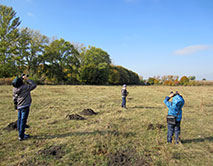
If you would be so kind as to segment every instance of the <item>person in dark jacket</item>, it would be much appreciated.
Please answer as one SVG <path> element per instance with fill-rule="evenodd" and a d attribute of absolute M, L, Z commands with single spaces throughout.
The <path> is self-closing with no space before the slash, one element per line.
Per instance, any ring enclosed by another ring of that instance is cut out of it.
<path fill-rule="evenodd" d="M 124 84 L 122 90 L 121 89 L 122 99 L 122 105 L 121 106 L 122 108 L 126 108 L 126 98 L 128 94 L 127 89 L 125 88 L 127 88 L 126 84 Z"/>
<path fill-rule="evenodd" d="M 15 109 L 18 110 L 18 117 L 17 126 L 19 138 L 20 141 L 24 140 L 30 137 L 28 136 L 30 135 L 25 134 L 25 130 L 28 117 L 31 104 L 32 101 L 30 92 L 34 89 L 35 89 L 37 85 L 31 80 L 30 81 L 26 75 L 22 75 L 21 78 L 16 77 L 13 81 L 13 83 L 12 83 L 14 87 L 13 90 L 13 98 Z M 23 81 L 23 80 L 27 82 L 26 85 Z"/>
<path fill-rule="evenodd" d="M 177 92 L 175 93 L 171 92 L 169 96 L 166 96 L 165 100 L 164 101 L 165 105 L 167 106 L 169 110 L 168 109 L 168 114 L 176 119 L 174 124 L 168 121 L 167 122 L 168 126 L 167 141 L 168 143 L 172 143 L 172 137 L 175 132 L 175 136 L 176 144 L 180 143 L 179 142 L 179 137 L 181 128 L 180 127 L 182 116 L 182 108 L 185 102 L 182 96 Z M 168 101 L 172 98 L 172 102 Z"/>

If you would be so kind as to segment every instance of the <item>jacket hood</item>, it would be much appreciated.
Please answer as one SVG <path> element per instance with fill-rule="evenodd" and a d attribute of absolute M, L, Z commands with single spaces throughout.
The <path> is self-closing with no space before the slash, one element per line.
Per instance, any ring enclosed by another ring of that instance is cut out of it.
<path fill-rule="evenodd" d="M 177 95 L 173 97 L 172 102 L 175 106 L 176 104 L 176 107 L 181 108 L 182 108 L 184 104 L 184 101 L 182 97 L 183 96 Z"/>
<path fill-rule="evenodd" d="M 12 81 L 12 83 L 13 87 L 18 88 L 23 85 L 23 82 L 21 78 L 17 77 Z"/>

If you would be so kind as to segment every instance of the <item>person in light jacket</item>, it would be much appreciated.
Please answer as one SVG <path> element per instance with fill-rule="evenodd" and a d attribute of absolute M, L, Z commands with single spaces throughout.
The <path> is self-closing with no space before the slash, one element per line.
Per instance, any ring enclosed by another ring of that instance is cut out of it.
<path fill-rule="evenodd" d="M 168 122 L 167 121 L 168 126 L 167 141 L 168 143 L 172 143 L 172 137 L 175 132 L 175 140 L 177 145 L 179 142 L 179 137 L 181 128 L 180 127 L 181 122 L 182 118 L 182 107 L 184 106 L 184 102 L 185 102 L 182 96 L 177 92 L 175 93 L 171 92 L 169 96 L 166 96 L 165 100 L 164 101 L 165 104 L 168 108 L 168 115 L 170 115 L 176 117 L 176 122 L 175 124 L 171 124 Z M 172 98 L 172 102 L 168 101 Z"/>
<path fill-rule="evenodd" d="M 17 77 L 14 79 L 12 83 L 14 87 L 13 90 L 13 96 L 14 106 L 15 108 L 18 112 L 18 118 L 17 125 L 19 140 L 21 141 L 29 138 L 30 136 L 26 134 L 25 135 L 25 130 L 28 117 L 30 108 L 32 101 L 31 94 L 30 92 L 34 89 L 35 89 L 37 85 L 34 82 L 34 81 L 28 79 L 28 77 L 24 74 L 20 77 L 22 78 Z M 26 81 L 26 84 L 22 81 Z"/>

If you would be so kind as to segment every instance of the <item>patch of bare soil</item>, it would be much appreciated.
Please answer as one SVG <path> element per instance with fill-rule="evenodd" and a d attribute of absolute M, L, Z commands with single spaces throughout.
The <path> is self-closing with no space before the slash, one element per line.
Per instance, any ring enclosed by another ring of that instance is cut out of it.
<path fill-rule="evenodd" d="M 45 149 L 41 150 L 40 151 L 39 149 L 38 154 L 46 156 L 52 156 L 58 159 L 62 158 L 65 154 L 66 153 L 62 150 L 62 146 L 51 146 Z"/>
<path fill-rule="evenodd" d="M 13 122 L 12 122 L 7 125 L 8 126 L 3 129 L 9 131 L 17 130 L 17 121 Z M 24 128 L 30 128 L 30 126 L 26 124 L 26 127 Z"/>
<path fill-rule="evenodd" d="M 154 130 L 155 128 L 153 124 L 149 124 L 147 128 L 147 130 Z"/>
<path fill-rule="evenodd" d="M 77 114 L 73 114 L 65 116 L 67 117 L 71 120 L 85 120 L 85 118 Z"/>
<path fill-rule="evenodd" d="M 124 150 L 118 151 L 115 153 L 110 153 L 108 157 L 108 164 L 106 165 L 111 166 L 133 166 L 131 165 L 138 166 L 147 166 L 151 165 L 149 164 L 151 160 L 150 158 L 140 157 L 138 155 L 134 149 L 127 149 L 129 150 Z"/>
<path fill-rule="evenodd" d="M 94 115 L 98 114 L 97 113 L 93 111 L 94 110 L 87 108 L 89 109 L 84 109 L 80 114 L 88 116 Z"/>
<path fill-rule="evenodd" d="M 166 127 L 165 126 L 161 124 L 156 124 L 156 128 L 158 129 L 162 129 Z"/>
<path fill-rule="evenodd" d="M 10 131 L 17 130 L 17 121 L 9 123 L 7 127 L 4 128 L 4 130 Z"/>

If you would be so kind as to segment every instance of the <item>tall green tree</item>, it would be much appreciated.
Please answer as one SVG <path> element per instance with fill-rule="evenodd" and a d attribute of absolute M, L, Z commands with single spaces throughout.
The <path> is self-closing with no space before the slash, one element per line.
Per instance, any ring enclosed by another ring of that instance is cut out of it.
<path fill-rule="evenodd" d="M 16 17 L 16 13 L 13 9 L 12 7 L 8 7 L 3 5 L 0 5 L 0 77 L 9 77 L 16 73 L 16 65 L 14 60 L 14 56 L 17 55 L 17 42 L 19 38 L 18 27 L 19 26 L 21 22 L 19 18 L 20 17 Z"/>
<path fill-rule="evenodd" d="M 30 39 L 30 44 L 29 46 L 30 52 L 29 56 L 26 56 L 25 59 L 28 67 L 28 71 L 33 74 L 38 74 L 37 72 L 39 67 L 44 61 L 43 56 L 45 47 L 47 46 L 49 42 L 49 38 L 47 36 L 43 35 L 38 31 L 30 30 L 29 28 Z"/>
<path fill-rule="evenodd" d="M 43 61 L 43 57 L 44 49 L 45 45 L 47 45 L 49 41 L 49 38 L 44 35 L 42 35 L 39 31 L 35 31 L 28 28 L 21 28 L 19 32 L 18 48 L 18 55 L 16 56 L 17 68 L 20 70 L 17 72 L 21 72 L 25 71 L 31 74 L 32 75 L 39 74 L 38 71 Z"/>
<path fill-rule="evenodd" d="M 109 78 L 108 80 L 109 84 L 115 84 L 113 85 L 122 84 L 139 84 L 140 82 L 140 80 L 138 74 L 137 74 L 132 71 L 125 68 L 121 66 L 117 66 L 111 65 L 110 67 Z"/>
<path fill-rule="evenodd" d="M 82 61 L 81 67 L 80 70 L 80 79 L 82 83 L 91 84 L 107 84 L 109 75 L 111 60 L 109 54 L 101 49 L 102 48 L 90 47 L 81 53 Z"/>
<path fill-rule="evenodd" d="M 19 74 L 25 72 L 28 68 L 29 63 L 27 62 L 28 58 L 30 55 L 30 46 L 31 36 L 29 31 L 28 28 L 22 28 L 22 30 L 21 28 L 19 32 L 18 49 L 18 55 L 14 56 L 17 58 L 15 58 L 16 62 L 16 65 L 18 69 L 17 74 Z"/>
<path fill-rule="evenodd" d="M 108 82 L 109 84 L 116 85 L 120 84 L 120 73 L 116 66 L 112 65 L 110 65 L 110 68 Z"/>
<path fill-rule="evenodd" d="M 90 46 L 88 50 L 87 48 L 84 52 L 82 52 L 83 65 L 93 64 L 97 65 L 101 63 L 111 64 L 111 60 L 109 54 L 100 48 L 97 48 L 93 46 L 91 48 Z"/>
<path fill-rule="evenodd" d="M 78 68 L 80 67 L 80 63 L 78 59 L 79 54 L 78 52 L 70 42 L 63 40 L 65 39 L 59 39 L 61 40 L 56 40 L 52 41 L 49 45 L 45 47 L 44 58 L 44 64 L 45 68 L 44 68 L 48 78 L 54 80 L 56 84 L 57 83 L 60 83 L 68 81 L 70 83 L 77 82 L 78 80 Z"/>

